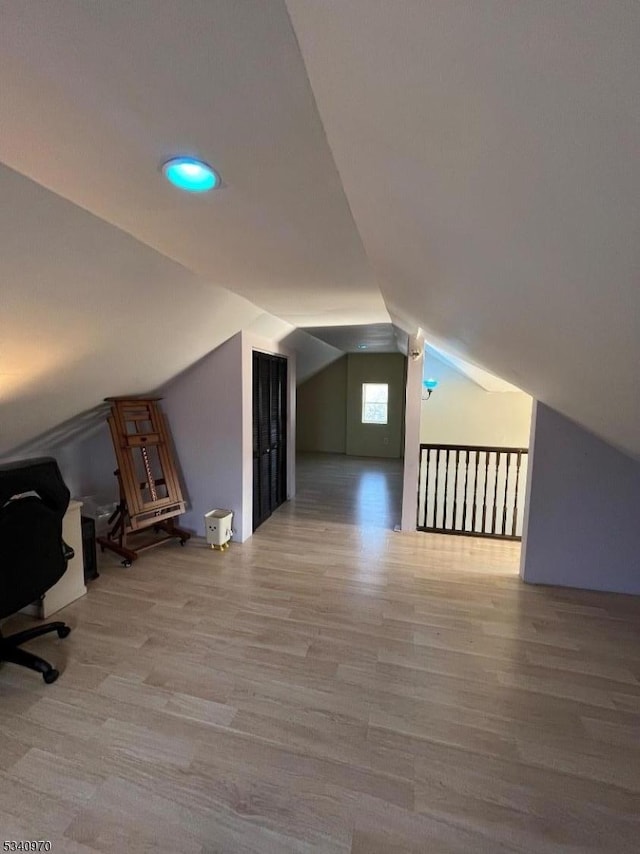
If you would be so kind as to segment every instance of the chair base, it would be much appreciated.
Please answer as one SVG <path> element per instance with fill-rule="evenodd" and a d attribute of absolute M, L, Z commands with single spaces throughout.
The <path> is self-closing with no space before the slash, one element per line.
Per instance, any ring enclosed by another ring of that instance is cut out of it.
<path fill-rule="evenodd" d="M 23 666 L 40 673 L 47 684 L 54 682 L 59 677 L 59 672 L 50 663 L 36 655 L 19 648 L 21 644 L 33 639 L 54 631 L 57 632 L 59 638 L 67 637 L 71 630 L 64 622 L 56 621 L 16 633 L 4 638 L 0 631 L 0 660 L 14 663 Z"/>

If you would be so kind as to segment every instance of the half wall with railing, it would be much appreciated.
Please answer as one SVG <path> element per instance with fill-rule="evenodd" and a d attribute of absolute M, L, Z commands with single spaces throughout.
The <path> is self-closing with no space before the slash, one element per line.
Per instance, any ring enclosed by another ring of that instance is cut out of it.
<path fill-rule="evenodd" d="M 522 537 L 528 457 L 528 448 L 522 448 L 437 444 L 421 444 L 418 491 L 418 511 L 417 528 L 421 531 L 518 540 Z"/>

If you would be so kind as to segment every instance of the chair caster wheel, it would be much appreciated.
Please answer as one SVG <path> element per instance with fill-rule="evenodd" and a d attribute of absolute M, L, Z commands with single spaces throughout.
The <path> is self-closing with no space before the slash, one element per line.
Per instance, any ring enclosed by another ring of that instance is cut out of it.
<path fill-rule="evenodd" d="M 186 541 L 185 539 L 180 539 L 180 545 L 183 546 L 185 545 Z"/>
<path fill-rule="evenodd" d="M 66 626 L 57 630 L 58 637 L 62 639 L 63 638 L 65 638 L 70 634 L 71 628 L 67 626 Z"/>
<path fill-rule="evenodd" d="M 59 671 L 53 668 L 41 674 L 45 683 L 50 684 L 56 681 L 59 675 Z"/>
<path fill-rule="evenodd" d="M 126 559 L 122 561 L 121 564 L 123 567 L 128 568 L 132 566 L 132 562 L 130 560 Z"/>

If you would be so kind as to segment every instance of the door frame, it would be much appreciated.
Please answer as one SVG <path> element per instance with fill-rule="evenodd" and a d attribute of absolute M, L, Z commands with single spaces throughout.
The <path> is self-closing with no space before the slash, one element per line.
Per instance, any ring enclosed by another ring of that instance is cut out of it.
<path fill-rule="evenodd" d="M 286 431 L 287 487 L 286 501 L 295 496 L 295 454 L 296 380 L 296 353 L 282 342 L 266 339 L 253 333 L 241 331 L 242 347 L 242 462 L 243 467 L 242 510 L 242 517 L 235 537 L 236 541 L 245 542 L 253 533 L 253 391 L 252 374 L 253 350 L 270 355 L 281 356 L 287 358 L 287 427 Z"/>
<path fill-rule="evenodd" d="M 252 402 L 253 466 L 253 500 L 252 525 L 254 533 L 287 499 L 288 380 L 288 359 L 284 355 L 267 353 L 253 348 L 252 353 L 252 380 L 253 398 Z M 267 499 L 262 507 L 260 500 L 256 503 L 256 485 L 260 494 Z M 268 489 L 265 494 L 263 479 L 266 475 Z M 267 425 L 260 423 L 263 412 L 266 417 Z M 266 425 L 268 437 L 262 432 Z M 277 405 L 274 411 L 274 401 Z"/>

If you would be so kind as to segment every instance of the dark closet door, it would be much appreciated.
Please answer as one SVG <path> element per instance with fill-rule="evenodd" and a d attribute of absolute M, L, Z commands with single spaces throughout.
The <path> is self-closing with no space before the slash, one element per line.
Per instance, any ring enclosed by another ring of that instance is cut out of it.
<path fill-rule="evenodd" d="M 287 414 L 287 362 L 284 358 L 254 351 L 253 356 L 253 530 L 257 529 L 286 498 L 286 436 Z"/>

